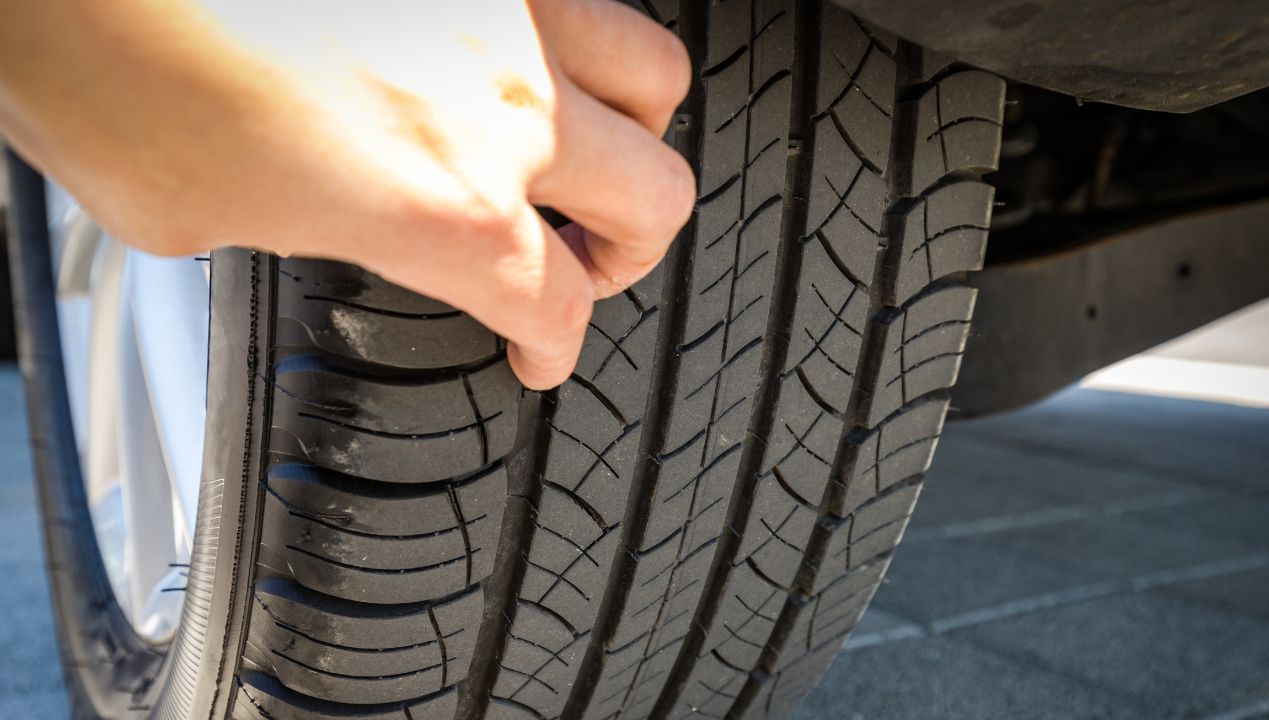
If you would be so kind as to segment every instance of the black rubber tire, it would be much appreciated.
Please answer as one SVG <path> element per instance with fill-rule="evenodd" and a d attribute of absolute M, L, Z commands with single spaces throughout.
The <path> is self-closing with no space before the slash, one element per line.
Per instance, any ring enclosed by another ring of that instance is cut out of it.
<path fill-rule="evenodd" d="M 70 710 L 74 719 L 121 718 L 206 719 L 217 676 L 206 672 L 227 656 L 220 642 L 229 630 L 228 614 L 212 604 L 213 580 L 219 562 L 233 560 L 220 550 L 221 479 L 204 480 L 200 490 L 198 518 L 182 620 L 175 641 L 167 648 L 150 647 L 136 635 L 114 597 L 92 526 L 71 418 L 57 316 L 44 178 L 10 150 L 5 152 L 10 181 L 9 250 L 20 363 L 27 397 L 26 405 L 57 635 Z"/>
<path fill-rule="evenodd" d="M 598 304 L 577 372 L 559 391 L 523 392 L 505 363 L 503 342 L 468 317 L 347 265 L 232 251 L 214 254 L 208 439 L 203 504 L 184 622 L 174 648 L 143 673 L 114 679 L 141 715 L 176 718 L 429 720 L 434 718 L 787 717 L 830 662 L 875 590 L 907 522 L 942 426 L 975 298 L 963 274 L 980 266 L 993 198 L 981 175 L 996 168 L 1004 83 L 981 71 L 946 65 L 820 1 L 647 2 L 640 5 L 685 38 L 699 77 L 670 137 L 699 170 L 699 209 L 660 269 L 625 294 Z M 111 718 L 99 697 L 79 703 Z M 63 631 L 80 620 L 59 608 Z M 72 662 L 72 691 L 87 682 Z"/>
<path fill-rule="evenodd" d="M 7 227 L 8 199 L 10 195 L 7 166 L 0 165 L 0 202 L 5 203 L 0 208 L 0 361 L 10 360 L 16 358 L 16 330 L 12 299 L 12 292 L 10 276 Z M 4 142 L 0 139 L 0 149 Z"/>
<path fill-rule="evenodd" d="M 16 331 L 11 287 L 8 246 L 9 242 L 7 230 L 7 208 L 0 208 L 0 237 L 0 361 L 6 361 L 16 358 Z M 7 188 L 2 196 L 8 197 Z"/>

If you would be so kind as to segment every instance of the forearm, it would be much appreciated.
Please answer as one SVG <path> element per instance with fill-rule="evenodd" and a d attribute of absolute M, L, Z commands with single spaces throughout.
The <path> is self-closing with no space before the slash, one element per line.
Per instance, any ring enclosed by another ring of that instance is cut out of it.
<path fill-rule="evenodd" d="M 119 199 L 103 197 L 102 192 L 124 182 L 138 185 L 155 208 L 181 208 L 183 187 L 227 184 L 227 178 L 197 178 L 190 175 L 217 171 L 224 163 L 201 162 L 200 158 L 231 156 L 240 150 L 252 105 L 269 95 L 268 68 L 226 41 L 209 18 L 194 5 L 170 0 L 33 0 L 7 3 L 0 13 L 0 130 L 29 159 L 71 189 L 88 208 Z M 182 250 L 203 229 L 189 228 L 189 233 L 168 231 L 138 238 L 150 250 L 166 254 Z M 172 159 L 181 159 L 182 172 L 173 172 Z"/>

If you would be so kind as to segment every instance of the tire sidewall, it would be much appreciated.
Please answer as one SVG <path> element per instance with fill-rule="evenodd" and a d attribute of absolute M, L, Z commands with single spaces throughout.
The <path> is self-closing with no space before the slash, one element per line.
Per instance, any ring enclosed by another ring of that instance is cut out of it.
<path fill-rule="evenodd" d="M 255 364 L 263 359 L 241 350 L 268 346 L 254 340 L 262 297 L 255 268 L 262 260 L 254 252 L 235 250 L 214 253 L 206 444 L 198 513 L 182 618 L 175 638 L 167 648 L 151 648 L 136 634 L 114 597 L 98 546 L 89 510 L 73 427 L 60 342 L 43 177 L 10 151 L 6 158 L 10 177 L 9 248 L 20 363 L 26 389 L 28 418 L 55 623 L 67 694 L 74 718 L 153 718 L 189 720 L 226 716 L 225 689 L 235 675 L 242 623 L 230 620 L 244 615 L 237 582 L 244 548 L 254 547 L 242 525 L 245 507 L 253 504 L 243 479 L 253 476 L 252 448 L 259 448 L 258 429 L 251 420 L 258 415 Z"/>

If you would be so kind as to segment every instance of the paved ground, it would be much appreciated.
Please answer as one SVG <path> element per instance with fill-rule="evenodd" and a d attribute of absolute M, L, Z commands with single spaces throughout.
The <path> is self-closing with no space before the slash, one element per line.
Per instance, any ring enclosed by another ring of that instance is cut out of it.
<path fill-rule="evenodd" d="M 1269 410 L 1075 389 L 1019 414 L 949 426 L 917 512 L 883 587 L 848 646 L 799 715 L 800 720 L 815 718 L 1202 718 L 1227 720 L 1269 717 Z"/>
<path fill-rule="evenodd" d="M 0 719 L 64 720 L 68 717 L 57 658 L 43 565 L 42 545 L 33 489 L 20 377 L 10 363 L 0 366 Z"/>
<path fill-rule="evenodd" d="M 1076 389 L 1022 413 L 950 426 L 916 515 L 884 586 L 851 643 L 798 715 L 798 720 L 867 719 L 1186 718 L 1237 720 L 1269 717 L 1269 410 Z M 0 698 L 0 718 L 63 720 L 66 716 L 52 638 L 16 371 L 0 365 Z"/>

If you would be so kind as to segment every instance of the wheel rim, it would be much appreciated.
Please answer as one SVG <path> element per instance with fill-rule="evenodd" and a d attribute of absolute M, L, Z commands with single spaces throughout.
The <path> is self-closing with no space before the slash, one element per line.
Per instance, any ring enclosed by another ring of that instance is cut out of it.
<path fill-rule="evenodd" d="M 196 516 L 205 427 L 209 301 L 209 268 L 193 258 L 159 258 L 131 249 L 104 233 L 64 190 L 48 186 L 48 212 L 55 272 L 58 318 L 72 419 L 93 526 L 109 580 L 120 607 L 141 639 L 156 646 L 170 642 L 179 623 Z"/>

